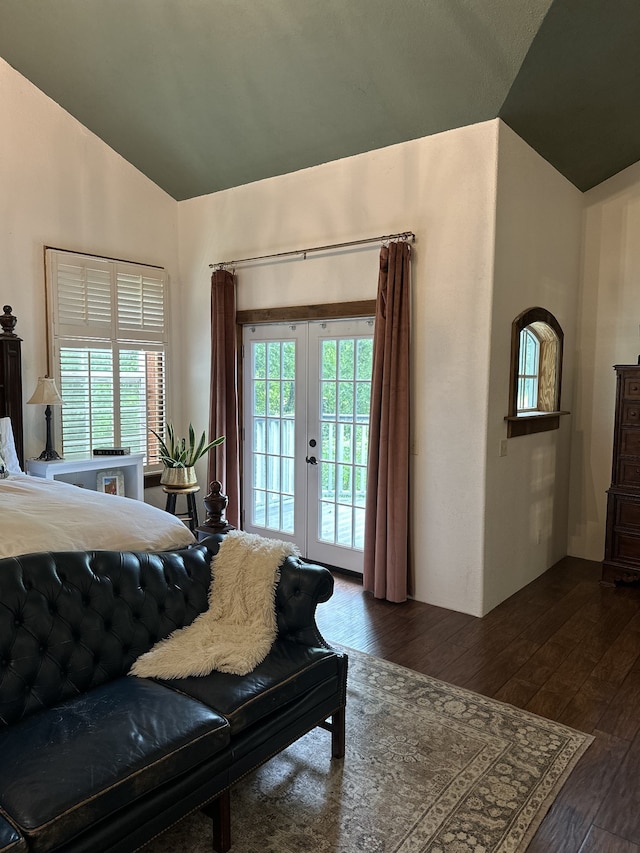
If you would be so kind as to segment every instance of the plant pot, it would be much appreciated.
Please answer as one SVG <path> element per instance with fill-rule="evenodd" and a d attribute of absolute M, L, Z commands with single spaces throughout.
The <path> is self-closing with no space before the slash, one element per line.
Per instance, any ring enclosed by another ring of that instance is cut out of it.
<path fill-rule="evenodd" d="M 164 467 L 160 480 L 161 484 L 177 489 L 188 488 L 197 485 L 196 471 L 194 467 Z"/>

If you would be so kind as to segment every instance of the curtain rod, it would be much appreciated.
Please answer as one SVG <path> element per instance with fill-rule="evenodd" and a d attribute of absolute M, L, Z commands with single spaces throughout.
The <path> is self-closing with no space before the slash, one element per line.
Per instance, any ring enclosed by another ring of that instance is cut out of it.
<path fill-rule="evenodd" d="M 411 242 L 415 242 L 416 238 L 415 234 L 410 231 L 400 233 L 345 242 L 313 247 L 305 249 L 294 250 L 271 254 L 228 261 L 222 261 L 209 264 L 209 268 L 214 268 L 221 269 L 243 263 L 279 258 L 302 255 L 305 260 L 308 253 L 349 247 L 371 243 L 383 242 L 396 239 L 406 239 L 411 238 Z"/>

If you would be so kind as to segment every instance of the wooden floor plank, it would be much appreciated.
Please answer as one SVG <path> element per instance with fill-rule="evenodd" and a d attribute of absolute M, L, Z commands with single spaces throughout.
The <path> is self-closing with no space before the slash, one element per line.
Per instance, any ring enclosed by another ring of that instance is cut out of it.
<path fill-rule="evenodd" d="M 562 690 L 553 690 L 543 686 L 530 700 L 525 706 L 528 711 L 553 720 L 558 721 L 565 711 L 573 696 Z"/>
<path fill-rule="evenodd" d="M 571 651 L 548 678 L 544 685 L 546 689 L 560 693 L 565 693 L 571 696 L 578 691 L 590 675 L 602 656 L 593 651 L 589 644 L 581 644 Z"/>
<path fill-rule="evenodd" d="M 533 697 L 539 690 L 539 685 L 529 682 L 514 675 L 504 685 L 497 690 L 493 697 L 503 702 L 514 705 L 518 707 L 525 708 Z"/>
<path fill-rule="evenodd" d="M 616 688 L 607 680 L 599 679 L 592 674 L 575 694 L 557 717 L 558 722 L 588 733 L 593 732 L 596 728 L 600 728 L 603 716 L 609 708 L 614 697 Z"/>
<path fill-rule="evenodd" d="M 551 636 L 549 641 L 557 645 L 570 649 L 572 649 L 581 642 L 593 627 L 594 621 L 590 616 L 589 600 L 587 600 L 584 606 L 575 611 L 566 622 L 561 625 L 555 633 Z"/>
<path fill-rule="evenodd" d="M 640 846 L 620 838 L 596 827 L 592 827 L 584 843 L 580 849 L 579 853 L 640 853 Z"/>
<path fill-rule="evenodd" d="M 523 664 L 531 658 L 539 647 L 530 641 L 518 637 L 499 653 L 494 655 L 491 660 L 469 676 L 457 682 L 468 689 L 488 695 L 494 695 L 509 679 L 523 668 Z"/>
<path fill-rule="evenodd" d="M 599 722 L 599 728 L 611 734 L 631 741 L 640 729 L 640 714 L 638 710 L 640 706 L 640 671 L 632 670 L 625 679 L 620 688 L 614 696 L 607 710 Z"/>
<path fill-rule="evenodd" d="M 604 734 L 594 741 L 571 774 L 528 848 L 528 853 L 577 853 L 588 835 L 603 798 L 613 783 L 620 764 L 629 748 L 629 744 Z"/>
<path fill-rule="evenodd" d="M 595 825 L 608 832 L 632 842 L 640 845 L 640 787 L 638 783 L 640 760 L 640 735 L 634 740 L 626 754 L 612 785 L 603 801 L 594 821 Z"/>
<path fill-rule="evenodd" d="M 558 644 L 552 639 L 537 648 L 535 652 L 522 666 L 518 673 L 517 677 L 531 683 L 542 687 L 551 677 L 568 656 L 571 650 L 566 645 Z"/>
<path fill-rule="evenodd" d="M 591 594 L 590 583 L 586 582 L 577 585 L 556 602 L 550 604 L 540 618 L 523 632 L 525 637 L 540 644 L 549 640 L 560 631 L 563 627 L 588 601 Z"/>

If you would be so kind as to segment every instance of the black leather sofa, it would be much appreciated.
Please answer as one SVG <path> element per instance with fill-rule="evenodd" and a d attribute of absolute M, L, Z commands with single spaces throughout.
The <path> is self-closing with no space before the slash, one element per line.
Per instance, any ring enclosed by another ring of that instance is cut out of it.
<path fill-rule="evenodd" d="M 191 812 L 202 808 L 213 817 L 213 848 L 224 852 L 231 847 L 229 789 L 237 780 L 318 725 L 330 730 L 332 757 L 344 756 L 347 656 L 328 647 L 315 625 L 315 607 L 332 596 L 333 578 L 327 570 L 289 557 L 282 565 L 276 596 L 278 636 L 268 656 L 250 675 L 238 676 L 216 672 L 204 677 L 164 681 L 126 676 L 133 661 L 171 631 L 189 623 L 206 608 L 211 558 L 220 545 L 215 537 L 183 551 L 155 553 L 89 552 L 41 553 L 0 560 L 0 851 L 122 853 L 131 852 Z"/>

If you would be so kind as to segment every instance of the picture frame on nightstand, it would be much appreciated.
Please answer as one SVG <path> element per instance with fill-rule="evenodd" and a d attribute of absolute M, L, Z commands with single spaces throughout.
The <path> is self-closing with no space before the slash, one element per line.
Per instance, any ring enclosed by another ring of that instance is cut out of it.
<path fill-rule="evenodd" d="M 125 488 L 124 475 L 122 471 L 112 471 L 104 470 L 97 473 L 96 487 L 98 491 L 114 495 L 125 496 Z"/>

